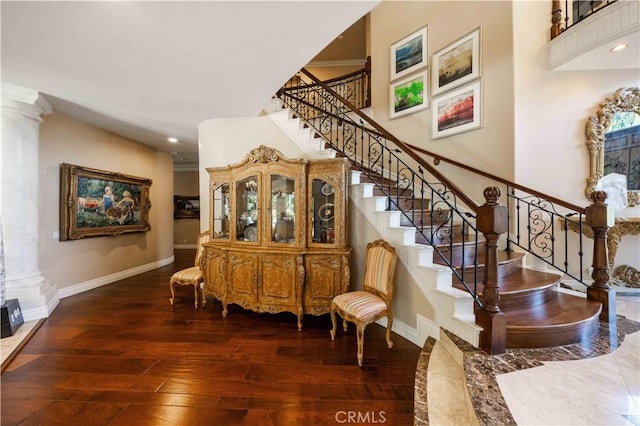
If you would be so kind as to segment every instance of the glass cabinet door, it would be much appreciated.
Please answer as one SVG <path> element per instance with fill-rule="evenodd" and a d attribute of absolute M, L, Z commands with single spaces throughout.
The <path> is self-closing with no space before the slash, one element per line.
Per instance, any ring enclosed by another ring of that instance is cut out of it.
<path fill-rule="evenodd" d="M 213 192 L 213 213 L 212 211 L 213 225 L 212 234 L 214 239 L 229 239 L 229 229 L 230 201 L 229 197 L 230 193 L 230 186 L 227 182 L 217 187 Z"/>
<path fill-rule="evenodd" d="M 311 234 L 312 242 L 319 243 L 333 244 L 335 241 L 335 208 L 334 204 L 335 200 L 334 187 L 327 182 L 321 179 L 312 179 L 312 211 L 313 213 Z"/>
<path fill-rule="evenodd" d="M 296 182 L 294 178 L 275 174 L 271 176 L 271 241 L 279 243 L 291 243 L 295 242 L 295 201 L 295 192 Z"/>
<path fill-rule="evenodd" d="M 236 241 L 248 241 L 253 242 L 258 241 L 259 231 L 258 208 L 259 210 L 258 185 L 258 176 L 251 176 L 236 183 L 236 218 L 235 237 Z"/>

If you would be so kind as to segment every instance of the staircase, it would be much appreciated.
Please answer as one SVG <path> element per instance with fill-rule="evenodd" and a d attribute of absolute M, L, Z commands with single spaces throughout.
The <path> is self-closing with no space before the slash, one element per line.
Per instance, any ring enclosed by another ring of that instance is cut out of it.
<path fill-rule="evenodd" d="M 396 247 L 400 259 L 435 311 L 434 323 L 478 347 L 481 328 L 476 324 L 474 291 L 482 300 L 483 291 L 482 280 L 484 273 L 481 263 L 474 269 L 473 264 L 484 259 L 485 243 L 473 244 L 475 236 L 466 232 L 467 225 L 459 221 L 444 228 L 438 217 L 447 217 L 446 211 L 434 208 L 428 199 L 404 209 L 405 215 L 389 202 L 389 188 L 393 192 L 393 183 L 385 182 L 387 193 L 379 190 L 380 182 L 366 177 L 355 166 L 351 173 L 349 194 L 352 202 L 385 239 Z M 601 304 L 586 298 L 584 294 L 560 288 L 561 274 L 532 269 L 524 265 L 525 253 L 512 251 L 498 251 L 498 276 L 500 280 L 500 310 L 506 315 L 506 346 L 514 348 L 532 348 L 558 346 L 577 342 L 592 335 L 598 329 Z M 265 109 L 270 118 L 282 128 L 310 158 L 331 158 L 342 154 L 326 146 L 325 140 L 319 137 L 277 99 L 273 99 Z M 474 289 L 466 289 L 461 279 L 474 285 Z M 416 221 L 425 224 L 421 230 L 416 230 Z"/>

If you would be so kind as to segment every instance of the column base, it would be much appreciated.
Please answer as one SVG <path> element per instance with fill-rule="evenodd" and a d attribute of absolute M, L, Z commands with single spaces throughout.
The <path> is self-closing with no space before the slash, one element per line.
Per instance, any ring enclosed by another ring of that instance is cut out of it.
<path fill-rule="evenodd" d="M 59 299 L 57 286 L 53 285 L 39 273 L 27 277 L 12 279 L 8 278 L 6 281 L 6 299 L 18 299 L 20 304 L 23 317 L 25 321 L 30 321 L 48 317 L 59 303 Z"/>
<path fill-rule="evenodd" d="M 599 317 L 600 321 L 615 324 L 617 319 L 616 310 L 616 291 L 610 287 L 604 288 L 589 286 L 587 289 L 587 299 L 596 301 L 602 303 L 602 310 Z"/>
<path fill-rule="evenodd" d="M 499 312 L 495 313 L 486 311 L 480 308 L 475 310 L 476 324 L 483 328 L 483 329 L 479 336 L 479 348 L 491 355 L 496 355 L 504 353 L 506 350 L 506 319 L 503 312 Z"/>

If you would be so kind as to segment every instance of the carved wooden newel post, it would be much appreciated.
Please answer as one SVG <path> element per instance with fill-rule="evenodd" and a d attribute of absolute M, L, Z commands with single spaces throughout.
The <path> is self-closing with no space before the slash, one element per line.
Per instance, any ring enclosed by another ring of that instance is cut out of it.
<path fill-rule="evenodd" d="M 485 265 L 485 271 L 483 282 L 482 302 L 484 306 L 475 310 L 476 323 L 483 328 L 479 338 L 479 345 L 482 350 L 490 354 L 500 354 L 506 351 L 506 320 L 504 314 L 499 307 L 499 287 L 498 278 L 497 245 L 500 234 L 507 232 L 508 228 L 508 222 L 507 207 L 499 203 L 500 190 L 496 187 L 489 187 L 484 190 L 485 204 L 478 208 L 477 221 L 477 229 L 483 233 L 486 242 Z"/>
<path fill-rule="evenodd" d="M 608 195 L 603 191 L 595 191 L 591 193 L 592 204 L 586 208 L 586 224 L 592 228 L 594 235 L 593 261 L 592 265 L 593 269 L 592 276 L 593 282 L 587 289 L 587 298 L 602 303 L 602 309 L 599 320 L 610 323 L 615 323 L 616 319 L 615 290 L 608 285 L 609 277 L 609 272 L 607 250 L 607 230 L 615 224 L 614 215 L 612 210 L 605 202 Z"/>
<path fill-rule="evenodd" d="M 562 31 L 562 11 L 561 7 L 560 0 L 552 0 L 552 26 L 550 32 L 550 36 L 551 40 L 558 36 Z"/>

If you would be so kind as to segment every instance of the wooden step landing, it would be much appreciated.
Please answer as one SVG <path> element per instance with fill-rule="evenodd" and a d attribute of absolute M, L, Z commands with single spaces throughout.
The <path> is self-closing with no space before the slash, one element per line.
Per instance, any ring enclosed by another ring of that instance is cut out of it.
<path fill-rule="evenodd" d="M 501 310 L 505 311 L 517 309 L 524 309 L 533 307 L 547 302 L 555 297 L 557 288 L 561 278 L 561 275 L 525 268 L 517 268 L 514 272 L 504 277 L 501 282 L 499 291 L 500 297 L 499 305 Z M 477 290 L 478 294 L 482 295 L 484 287 L 482 282 L 483 274 L 478 279 Z M 455 280 L 453 286 L 461 290 L 466 290 L 462 284 Z"/>
<path fill-rule="evenodd" d="M 599 324 L 599 315 L 602 309 L 600 303 L 577 296 L 556 291 L 553 298 L 542 304 L 529 308 L 504 311 L 507 325 L 506 346 L 510 348 L 539 348 L 565 345 L 579 342 L 590 337 L 597 331 Z"/>

